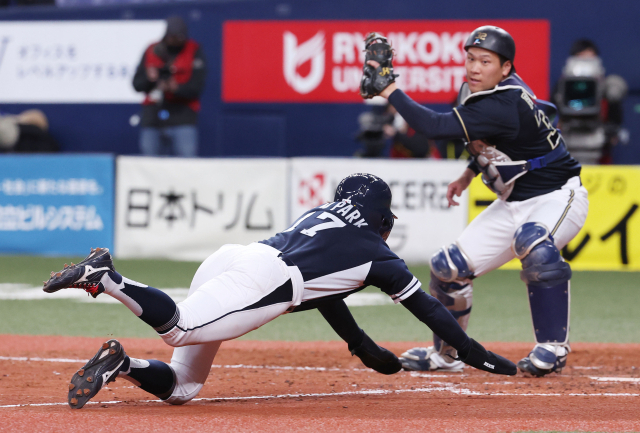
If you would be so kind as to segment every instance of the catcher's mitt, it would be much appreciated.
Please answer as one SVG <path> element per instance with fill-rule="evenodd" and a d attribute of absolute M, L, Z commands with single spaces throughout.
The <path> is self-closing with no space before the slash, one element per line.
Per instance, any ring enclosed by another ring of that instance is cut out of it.
<path fill-rule="evenodd" d="M 386 37 L 376 33 L 369 33 L 365 39 L 365 62 L 363 68 L 363 75 L 360 85 L 360 95 L 365 99 L 369 99 L 380 94 L 384 89 L 394 82 L 398 75 L 394 74 L 392 61 L 394 52 Z M 376 68 L 366 63 L 371 60 L 376 61 L 380 65 Z"/>

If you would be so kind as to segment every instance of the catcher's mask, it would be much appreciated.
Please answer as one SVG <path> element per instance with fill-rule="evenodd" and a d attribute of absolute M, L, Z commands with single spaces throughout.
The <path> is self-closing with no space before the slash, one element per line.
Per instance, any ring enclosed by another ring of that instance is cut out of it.
<path fill-rule="evenodd" d="M 348 176 L 341 181 L 336 190 L 334 201 L 349 200 L 352 204 L 357 206 L 371 228 L 377 230 L 380 235 L 384 237 L 390 233 L 397 218 L 390 209 L 392 198 L 391 190 L 387 184 L 380 178 L 371 174 L 361 173 L 357 173 Z"/>

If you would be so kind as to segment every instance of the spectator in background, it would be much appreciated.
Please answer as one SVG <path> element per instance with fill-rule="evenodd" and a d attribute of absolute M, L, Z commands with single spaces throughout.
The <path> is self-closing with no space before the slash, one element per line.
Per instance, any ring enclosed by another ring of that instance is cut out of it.
<path fill-rule="evenodd" d="M 43 112 L 35 109 L 31 109 L 16 115 L 0 113 L 0 153 L 21 153 L 36 152 L 40 153 L 49 152 L 56 152 L 60 150 L 59 144 L 48 132 L 48 120 Z"/>
<path fill-rule="evenodd" d="M 385 105 L 374 104 L 371 109 L 372 110 L 361 113 L 358 117 L 359 130 L 356 136 L 356 140 L 362 145 L 362 148 L 356 151 L 354 156 L 363 157 L 381 157 L 385 156 L 385 150 L 387 143 L 389 137 L 385 133 L 385 127 L 394 123 L 394 115 L 388 111 L 390 106 L 385 100 Z"/>
<path fill-rule="evenodd" d="M 387 157 L 386 151 L 387 145 L 391 141 L 391 149 L 388 155 L 395 158 L 425 158 L 430 156 L 432 144 L 425 136 L 411 129 L 391 104 L 384 101 L 384 105 L 374 105 L 371 110 L 360 114 L 358 121 L 360 129 L 355 139 L 364 146 L 356 152 L 354 156 L 367 157 Z"/>
<path fill-rule="evenodd" d="M 563 69 L 562 75 L 553 92 L 553 99 L 559 110 L 559 124 L 566 144 L 573 157 L 584 164 L 610 164 L 612 147 L 620 142 L 628 142 L 626 131 L 622 129 L 623 113 L 622 105 L 628 89 L 625 79 L 617 75 L 609 75 L 605 77 L 605 72 L 597 45 L 589 39 L 578 39 L 573 43 L 570 54 Z"/>
<path fill-rule="evenodd" d="M 204 56 L 198 43 L 188 37 L 188 27 L 180 16 L 172 16 L 167 19 L 166 33 L 161 41 L 152 44 L 146 49 L 134 76 L 133 83 L 135 90 L 147 94 L 143 104 L 141 118 L 140 145 L 141 153 L 145 155 L 172 155 L 184 157 L 195 157 L 198 153 L 198 141 L 197 120 L 200 107 L 200 99 L 204 86 L 206 74 L 206 66 Z"/>
<path fill-rule="evenodd" d="M 427 158 L 431 156 L 433 147 L 436 143 L 427 138 L 424 134 L 417 132 L 407 124 L 405 120 L 400 116 L 392 105 L 388 103 L 387 111 L 395 117 L 392 123 L 384 125 L 383 129 L 386 136 L 390 138 L 392 143 L 390 154 L 391 158 Z"/>

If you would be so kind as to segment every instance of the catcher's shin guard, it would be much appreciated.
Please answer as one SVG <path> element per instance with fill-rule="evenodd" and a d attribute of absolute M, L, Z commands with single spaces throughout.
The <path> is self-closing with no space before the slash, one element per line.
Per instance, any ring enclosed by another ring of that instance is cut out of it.
<path fill-rule="evenodd" d="M 431 259 L 431 278 L 429 286 L 430 294 L 438 299 L 451 313 L 465 332 L 466 331 L 472 306 L 472 298 L 473 286 L 470 280 L 474 278 L 473 269 L 468 258 L 455 243 L 447 247 L 443 247 L 434 254 Z M 457 358 L 457 351 L 434 333 L 434 347 L 438 354 L 447 362 L 451 362 Z"/>
<path fill-rule="evenodd" d="M 527 285 L 528 294 L 536 342 L 559 345 L 567 344 L 569 332 L 569 310 L 571 269 L 568 263 L 564 262 L 546 227 L 539 223 L 526 223 L 516 231 L 512 247 L 515 254 L 522 262 L 523 269 L 521 273 L 521 278 Z"/>
<path fill-rule="evenodd" d="M 472 306 L 473 294 L 473 286 L 471 282 L 465 285 L 442 282 L 432 274 L 429 289 L 430 294 L 439 300 L 451 313 L 463 330 L 467 329 Z M 457 351 L 434 333 L 433 338 L 435 350 L 449 363 L 457 358 Z"/>

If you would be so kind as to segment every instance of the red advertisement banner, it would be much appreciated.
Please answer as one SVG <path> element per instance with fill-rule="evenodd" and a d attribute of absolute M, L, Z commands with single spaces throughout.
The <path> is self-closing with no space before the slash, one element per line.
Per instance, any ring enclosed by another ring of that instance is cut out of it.
<path fill-rule="evenodd" d="M 398 86 L 420 103 L 450 103 L 454 101 L 460 86 L 466 77 L 464 42 L 472 30 L 488 23 L 504 28 L 514 37 L 517 46 L 515 63 L 518 73 L 529 85 L 539 98 L 547 99 L 549 92 L 549 23 L 545 20 L 423 20 L 419 21 L 226 21 L 223 27 L 222 99 L 226 102 L 307 102 L 312 103 L 361 102 L 358 89 L 362 73 L 364 38 L 368 32 L 375 31 L 383 34 L 389 38 L 396 52 L 394 65 Z"/>

